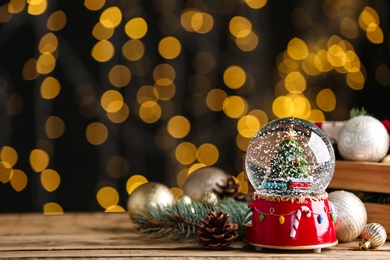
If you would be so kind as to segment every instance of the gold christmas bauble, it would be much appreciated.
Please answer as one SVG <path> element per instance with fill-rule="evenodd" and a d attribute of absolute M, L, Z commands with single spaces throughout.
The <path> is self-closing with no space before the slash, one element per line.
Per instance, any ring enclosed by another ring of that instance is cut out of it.
<path fill-rule="evenodd" d="M 381 161 L 381 163 L 390 164 L 390 154 L 389 154 L 385 156 Z"/>
<path fill-rule="evenodd" d="M 227 183 L 229 175 L 221 169 L 217 167 L 208 166 L 204 167 L 198 169 L 191 173 L 184 183 L 182 187 L 184 194 L 190 197 L 195 200 L 200 200 L 203 195 L 207 192 L 213 192 L 213 190 L 218 189 L 218 185 L 224 186 Z"/>
<path fill-rule="evenodd" d="M 205 204 L 213 205 L 214 206 L 218 204 L 218 195 L 217 195 L 213 192 L 206 192 L 201 196 L 200 201 L 201 202 Z"/>
<path fill-rule="evenodd" d="M 359 237 L 363 228 L 367 223 L 367 212 L 365 207 L 361 199 L 351 192 L 341 190 L 337 191 L 330 192 L 328 198 L 330 202 L 332 202 L 337 212 L 337 219 L 335 223 L 336 235 L 339 242 L 349 242 Z"/>
<path fill-rule="evenodd" d="M 365 225 L 361 233 L 360 238 L 361 236 L 361 240 L 359 243 L 359 248 L 362 249 L 367 250 L 371 248 L 376 248 L 382 246 L 385 242 L 387 238 L 387 234 L 385 228 L 381 225 L 378 223 L 370 223 Z"/>
<path fill-rule="evenodd" d="M 154 182 L 149 182 L 140 186 L 132 192 L 129 196 L 127 203 L 127 207 L 128 213 L 131 219 L 133 218 L 135 213 L 139 210 L 143 210 L 148 203 L 152 206 L 166 206 L 174 202 L 174 197 L 172 193 L 168 187 L 160 183 Z"/>

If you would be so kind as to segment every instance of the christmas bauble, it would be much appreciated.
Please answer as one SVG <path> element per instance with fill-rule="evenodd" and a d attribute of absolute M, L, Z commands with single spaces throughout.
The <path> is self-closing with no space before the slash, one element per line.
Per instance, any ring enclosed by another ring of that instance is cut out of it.
<path fill-rule="evenodd" d="M 191 173 L 184 183 L 182 187 L 184 194 L 196 200 L 200 200 L 203 195 L 207 192 L 213 192 L 213 190 L 219 189 L 218 185 L 225 186 L 228 180 L 229 175 L 221 169 L 217 167 L 208 166 L 204 167 L 198 169 Z"/>
<path fill-rule="evenodd" d="M 214 206 L 218 204 L 218 196 L 213 192 L 206 192 L 201 196 L 200 201 L 200 202 L 211 205 L 215 205 Z"/>
<path fill-rule="evenodd" d="M 172 193 L 168 187 L 160 183 L 154 182 L 149 182 L 140 186 L 131 193 L 128 199 L 127 206 L 128 213 L 131 219 L 138 210 L 143 210 L 148 203 L 152 206 L 166 206 L 174 202 L 174 197 Z"/>
<path fill-rule="evenodd" d="M 390 154 L 386 155 L 381 161 L 381 162 L 386 164 L 390 164 Z"/>
<path fill-rule="evenodd" d="M 345 160 L 378 162 L 386 155 L 389 149 L 389 136 L 387 131 L 383 124 L 377 119 L 371 116 L 365 115 L 359 115 L 361 116 L 356 116 L 348 120 L 341 129 L 337 139 L 338 141 L 337 146 L 340 154 Z"/>
<path fill-rule="evenodd" d="M 362 231 L 360 236 L 362 240 L 359 243 L 359 248 L 362 249 L 366 250 L 372 248 L 376 248 L 382 246 L 385 242 L 387 238 L 387 234 L 385 228 L 381 225 L 378 223 L 370 223 L 365 225 Z"/>
<path fill-rule="evenodd" d="M 335 223 L 336 235 L 339 242 L 349 242 L 357 238 L 360 234 L 367 222 L 367 212 L 365 207 L 362 201 L 354 194 L 350 192 L 341 190 L 342 191 L 336 191 L 330 192 L 328 198 L 330 202 L 332 202 L 337 211 L 337 218 Z"/>

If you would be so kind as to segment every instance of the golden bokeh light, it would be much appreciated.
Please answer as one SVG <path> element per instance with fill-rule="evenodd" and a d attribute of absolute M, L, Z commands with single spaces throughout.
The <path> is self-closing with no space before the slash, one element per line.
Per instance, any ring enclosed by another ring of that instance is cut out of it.
<path fill-rule="evenodd" d="M 39 48 L 40 53 L 46 53 L 44 52 L 52 53 L 56 51 L 58 46 L 58 40 L 56 36 L 52 33 L 48 33 L 44 35 L 39 42 L 38 48 Z"/>
<path fill-rule="evenodd" d="M 191 125 L 189 120 L 185 117 L 183 116 L 177 115 L 170 118 L 167 124 L 167 131 L 172 137 L 177 138 L 183 138 L 188 135 L 191 129 Z"/>
<path fill-rule="evenodd" d="M 188 177 L 189 175 L 189 169 L 187 168 L 182 168 L 176 175 L 176 180 L 177 184 L 179 187 L 183 187 L 183 185 Z"/>
<path fill-rule="evenodd" d="M 209 32 L 213 27 L 214 25 L 214 21 L 213 17 L 209 14 L 204 12 L 196 12 L 191 16 L 191 20 L 190 22 L 192 30 L 200 34 L 204 34 Z"/>
<path fill-rule="evenodd" d="M 66 24 L 67 20 L 67 18 L 65 14 L 62 10 L 58 10 L 58 11 L 53 12 L 48 19 L 47 24 L 47 28 L 52 31 L 58 31 L 62 29 L 63 29 Z"/>
<path fill-rule="evenodd" d="M 119 201 L 119 196 L 118 192 L 115 188 L 108 186 L 104 186 L 106 187 L 103 187 L 97 192 L 96 197 L 98 202 L 102 208 L 106 209 L 111 206 L 117 205 Z"/>
<path fill-rule="evenodd" d="M 164 63 L 156 66 L 153 72 L 153 77 L 156 83 L 161 86 L 167 86 L 171 84 L 172 84 L 175 79 L 176 75 L 176 72 L 172 65 L 165 63 Z"/>
<path fill-rule="evenodd" d="M 246 175 L 244 171 L 243 171 L 239 173 L 236 178 L 238 183 L 239 183 L 239 192 L 243 193 L 244 194 L 248 194 L 249 188 L 248 182 L 245 175 Z"/>
<path fill-rule="evenodd" d="M 52 99 L 58 96 L 61 90 L 61 86 L 59 81 L 56 78 L 49 76 L 42 81 L 40 89 L 40 94 L 43 99 Z"/>
<path fill-rule="evenodd" d="M 176 58 L 180 53 L 181 51 L 181 45 L 180 41 L 176 38 L 171 36 L 169 36 L 164 38 L 159 42 L 158 46 L 158 50 L 161 56 L 166 59 L 172 59 Z"/>
<path fill-rule="evenodd" d="M 229 66 L 225 71 L 223 77 L 224 82 L 228 87 L 232 89 L 236 89 L 241 88 L 244 84 L 246 80 L 246 74 L 244 70 L 241 67 L 237 66 Z"/>
<path fill-rule="evenodd" d="M 170 190 L 174 198 L 175 199 L 176 199 L 183 195 L 184 193 L 184 192 L 181 188 L 177 187 L 173 187 L 171 188 L 170 189 Z"/>
<path fill-rule="evenodd" d="M 145 50 L 144 44 L 139 40 L 137 39 L 129 39 L 122 47 L 122 53 L 125 58 L 130 61 L 135 61 L 139 60 L 144 56 Z"/>
<path fill-rule="evenodd" d="M 106 1 L 107 0 L 84 0 L 84 6 L 88 9 L 92 11 L 96 11 L 99 10 L 105 5 Z"/>
<path fill-rule="evenodd" d="M 306 80 L 304 76 L 299 72 L 290 72 L 286 77 L 284 83 L 286 89 L 292 94 L 300 94 L 305 91 L 306 87 Z"/>
<path fill-rule="evenodd" d="M 359 25 L 363 30 L 367 31 L 370 25 L 377 25 L 377 27 L 380 23 L 380 19 L 378 14 L 372 7 L 366 6 L 362 11 L 359 16 L 358 23 L 359 21 Z"/>
<path fill-rule="evenodd" d="M 255 9 L 260 9 L 266 5 L 267 1 L 268 0 L 245 0 L 245 2 L 250 8 Z"/>
<path fill-rule="evenodd" d="M 116 112 L 120 110 L 124 103 L 124 99 L 122 95 L 119 91 L 115 90 L 107 90 L 107 91 L 103 93 L 100 103 L 102 108 L 106 111 L 112 113 Z"/>
<path fill-rule="evenodd" d="M 12 177 L 13 171 L 12 166 L 6 162 L 0 161 L 0 182 L 5 183 L 9 182 Z"/>
<path fill-rule="evenodd" d="M 88 142 L 93 145 L 100 145 L 104 143 L 107 140 L 108 136 L 108 130 L 106 126 L 102 123 L 98 122 L 93 122 L 87 126 L 86 133 L 86 137 Z"/>
<path fill-rule="evenodd" d="M 288 117 L 292 116 L 293 112 L 293 102 L 290 97 L 284 96 L 279 96 L 273 101 L 272 108 L 272 112 L 279 118 Z"/>
<path fill-rule="evenodd" d="M 343 18 L 340 24 L 340 28 L 341 34 L 345 36 L 346 38 L 353 39 L 357 38 L 359 35 L 358 25 L 355 20 L 354 20 L 349 17 L 344 17 L 346 18 Z"/>
<path fill-rule="evenodd" d="M 32 80 L 36 79 L 39 75 L 39 74 L 37 71 L 37 61 L 34 59 L 28 59 L 25 63 L 23 67 L 22 75 L 25 80 Z"/>
<path fill-rule="evenodd" d="M 114 33 L 114 28 L 108 27 L 110 28 L 103 26 L 103 24 L 99 22 L 97 22 L 92 31 L 92 35 L 98 40 L 107 40 L 111 38 Z"/>
<path fill-rule="evenodd" d="M 361 71 L 357 71 L 359 72 L 351 72 L 347 74 L 346 81 L 348 85 L 351 89 L 358 90 L 360 90 L 364 88 L 365 77 Z"/>
<path fill-rule="evenodd" d="M 287 49 L 287 54 L 288 52 L 289 56 L 295 60 L 302 60 L 306 58 L 308 56 L 309 52 L 308 47 L 304 41 L 302 39 L 298 38 L 294 38 L 289 41 Z"/>
<path fill-rule="evenodd" d="M 121 206 L 117 205 L 114 205 L 107 207 L 105 210 L 106 213 L 122 213 L 127 211 Z"/>
<path fill-rule="evenodd" d="M 19 13 L 23 11 L 26 5 L 26 1 L 24 0 L 10 0 L 8 4 L 8 12 L 11 14 L 15 14 Z M 0 16 L 1 17 L 3 15 L 2 13 Z M 2 21 L 2 20 L 0 17 L 0 21 Z"/>
<path fill-rule="evenodd" d="M 125 32 L 130 38 L 135 39 L 139 39 L 143 38 L 146 34 L 148 30 L 148 26 L 146 21 L 143 18 L 139 17 L 135 17 L 137 18 L 133 18 L 126 23 L 125 26 Z"/>
<path fill-rule="evenodd" d="M 122 103 L 118 105 L 120 105 L 120 109 L 114 112 L 111 112 L 107 111 L 107 117 L 111 122 L 119 124 L 119 123 L 123 123 L 129 116 L 130 114 L 130 110 L 127 104 L 126 103 Z"/>
<path fill-rule="evenodd" d="M 248 35 L 244 37 L 236 38 L 236 44 L 242 51 L 247 52 L 253 51 L 258 45 L 259 39 L 257 35 L 253 32 L 251 31 Z"/>
<path fill-rule="evenodd" d="M 160 119 L 162 112 L 160 105 L 157 102 L 153 101 L 147 101 L 142 103 L 139 109 L 139 117 L 146 123 L 154 123 L 158 120 Z"/>
<path fill-rule="evenodd" d="M 375 24 L 370 24 L 367 29 L 366 35 L 369 40 L 373 43 L 375 44 L 379 44 L 383 43 L 384 39 L 384 35 L 382 29 L 378 26 Z"/>
<path fill-rule="evenodd" d="M 12 7 L 11 5 L 11 10 L 9 10 L 9 5 L 5 4 L 1 5 L 0 6 L 0 23 L 5 23 L 11 20 L 13 17 L 14 16 L 12 12 Z"/>
<path fill-rule="evenodd" d="M 99 20 L 101 24 L 105 27 L 110 28 L 114 28 L 118 26 L 121 23 L 122 19 L 122 13 L 120 9 L 116 6 L 111 6 L 113 7 L 109 7 L 103 11 L 101 15 Z"/>
<path fill-rule="evenodd" d="M 175 157 L 178 162 L 184 165 L 188 165 L 192 163 L 196 160 L 197 156 L 197 150 L 196 146 L 192 143 L 188 142 L 182 142 L 176 147 L 175 152 Z"/>
<path fill-rule="evenodd" d="M 176 91 L 176 87 L 173 81 L 171 84 L 164 86 L 162 86 L 156 83 L 153 87 L 153 96 L 158 98 L 160 100 L 167 101 L 169 100 L 175 95 Z"/>
<path fill-rule="evenodd" d="M 10 183 L 14 190 L 18 192 L 19 192 L 25 189 L 27 185 L 28 181 L 27 175 L 22 171 L 18 169 L 14 169 L 12 173 L 12 178 L 10 179 Z"/>
<path fill-rule="evenodd" d="M 332 64 L 328 61 L 328 53 L 326 50 L 322 49 L 315 54 L 314 60 L 314 64 L 318 70 L 324 73 L 327 72 L 331 71 L 333 68 Z"/>
<path fill-rule="evenodd" d="M 51 192 L 55 191 L 59 186 L 61 181 L 61 178 L 58 172 L 52 169 L 46 169 L 41 172 L 40 180 L 42 185 L 46 191 Z"/>
<path fill-rule="evenodd" d="M 40 172 L 46 169 L 49 164 L 49 156 L 46 151 L 45 151 L 41 149 L 35 149 L 30 152 L 29 161 L 31 168 L 36 172 Z"/>
<path fill-rule="evenodd" d="M 260 129 L 260 123 L 258 119 L 255 116 L 251 115 L 246 115 L 242 117 L 241 117 L 238 122 L 237 125 L 237 129 L 239 134 L 246 138 L 252 138 Z"/>
<path fill-rule="evenodd" d="M 18 159 L 18 155 L 16 151 L 13 147 L 7 146 L 3 146 L 1 149 L 0 153 L 0 157 L 1 161 L 6 163 L 12 167 L 17 163 Z"/>
<path fill-rule="evenodd" d="M 37 60 L 36 67 L 36 71 L 40 74 L 47 74 L 51 73 L 54 69 L 56 65 L 56 60 L 52 53 L 46 52 L 45 52 L 41 54 Z"/>
<path fill-rule="evenodd" d="M 121 65 L 115 65 L 109 72 L 108 74 L 109 80 L 112 85 L 116 87 L 123 87 L 129 84 L 129 83 L 131 79 L 131 73 L 127 66 Z"/>
<path fill-rule="evenodd" d="M 101 40 L 94 45 L 91 52 L 91 55 L 96 61 L 101 62 L 105 62 L 111 59 L 114 55 L 115 49 L 112 43 L 106 40 Z"/>
<path fill-rule="evenodd" d="M 236 135 L 236 139 L 235 141 L 237 146 L 240 150 L 245 152 L 246 151 L 248 146 L 251 139 L 252 138 L 246 138 L 241 135 L 242 134 L 238 134 Z"/>
<path fill-rule="evenodd" d="M 237 38 L 241 38 L 246 37 L 249 35 L 252 30 L 252 24 L 247 18 L 240 16 L 234 16 L 230 21 L 229 26 L 229 30 L 232 35 Z"/>
<path fill-rule="evenodd" d="M 201 145 L 200 145 L 197 151 L 197 158 L 198 162 L 207 166 L 211 166 L 213 165 L 218 161 L 219 157 L 219 152 L 218 148 L 214 145 L 210 143 L 205 143 Z"/>
<path fill-rule="evenodd" d="M 226 98 L 223 103 L 223 110 L 226 115 L 231 118 L 238 118 L 245 114 L 247 110 L 247 104 L 244 98 L 243 98 L 239 96 L 233 95 Z"/>
<path fill-rule="evenodd" d="M 49 202 L 45 204 L 44 203 L 43 210 L 44 215 L 60 215 L 64 214 L 64 212 L 62 208 L 58 203 L 53 202 Z"/>
<path fill-rule="evenodd" d="M 126 184 L 126 188 L 127 192 L 129 195 L 137 188 L 143 184 L 147 183 L 148 182 L 147 178 L 142 175 L 133 175 L 127 180 Z"/>
<path fill-rule="evenodd" d="M 224 102 L 227 98 L 227 93 L 221 89 L 213 89 L 209 92 L 208 93 L 206 99 L 206 103 L 209 108 L 213 111 L 219 111 L 223 110 L 223 104 Z"/>
<path fill-rule="evenodd" d="M 37 16 L 42 14 L 46 11 L 47 7 L 47 0 L 29 0 L 31 1 L 27 1 L 28 5 L 27 12 L 31 15 Z"/>
<path fill-rule="evenodd" d="M 65 124 L 63 120 L 60 117 L 56 116 L 49 116 L 46 121 L 45 128 L 46 135 L 51 139 L 56 139 L 62 136 L 65 131 Z"/>
<path fill-rule="evenodd" d="M 327 88 L 322 90 L 317 94 L 316 101 L 316 102 L 319 108 L 324 111 L 327 112 L 333 111 L 336 107 L 336 97 L 334 93 L 331 89 Z"/>

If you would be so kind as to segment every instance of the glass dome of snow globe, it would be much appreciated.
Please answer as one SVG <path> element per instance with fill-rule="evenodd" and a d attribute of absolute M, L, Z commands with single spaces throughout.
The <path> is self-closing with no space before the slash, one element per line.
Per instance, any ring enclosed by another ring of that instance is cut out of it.
<path fill-rule="evenodd" d="M 335 154 L 330 140 L 324 132 L 314 124 L 308 121 L 301 119 L 290 117 L 274 120 L 263 126 L 251 140 L 247 149 L 245 160 L 245 167 L 248 178 L 257 193 L 266 195 L 295 196 L 313 196 L 323 194 L 328 186 L 333 176 L 335 164 Z"/>

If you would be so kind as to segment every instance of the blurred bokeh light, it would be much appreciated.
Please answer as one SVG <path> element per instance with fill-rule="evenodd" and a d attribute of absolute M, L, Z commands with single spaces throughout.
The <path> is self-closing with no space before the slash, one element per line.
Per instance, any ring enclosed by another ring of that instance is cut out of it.
<path fill-rule="evenodd" d="M 188 176 L 199 167 L 217 166 L 232 175 L 243 193 L 249 192 L 243 168 L 245 150 L 252 136 L 268 121 L 282 117 L 298 117 L 315 122 L 346 120 L 352 107 L 363 107 L 380 120 L 390 118 L 386 105 L 379 102 L 380 97 L 390 97 L 389 2 L 384 0 L 372 2 L 346 0 L 320 1 L 244 0 L 224 1 L 188 0 L 184 1 L 166 0 L 134 1 L 129 0 L 40 1 L 8 0 L 0 3 L 0 200 L 0 212 L 15 212 L 34 211 L 46 214 L 62 214 L 67 211 L 90 211 L 125 212 L 127 198 L 137 187 L 151 180 L 167 184 L 176 198 L 183 194 L 182 186 Z"/>

